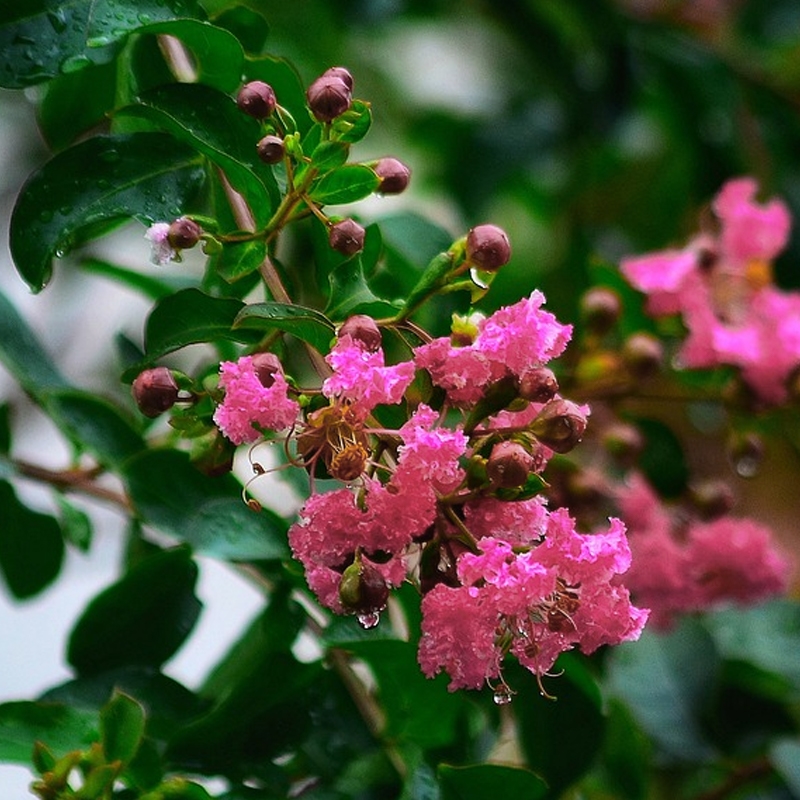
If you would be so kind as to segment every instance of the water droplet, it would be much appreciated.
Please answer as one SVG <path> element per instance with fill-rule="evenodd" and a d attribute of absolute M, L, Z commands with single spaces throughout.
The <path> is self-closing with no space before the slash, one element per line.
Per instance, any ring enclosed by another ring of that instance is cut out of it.
<path fill-rule="evenodd" d="M 99 159 L 107 163 L 114 163 L 120 161 L 120 155 L 118 151 L 113 148 L 105 150 L 99 154 Z"/>
<path fill-rule="evenodd" d="M 66 216 L 70 215 L 73 211 L 73 207 L 68 205 L 63 206 L 59 208 L 59 213 L 64 216 Z"/>
<path fill-rule="evenodd" d="M 380 623 L 380 612 L 372 612 L 370 613 L 357 615 L 357 620 L 361 627 L 367 630 L 374 628 Z"/>
<path fill-rule="evenodd" d="M 64 60 L 61 65 L 61 72 L 67 74 L 76 72 L 88 66 L 92 63 L 88 57 L 82 54 L 77 54 Z"/>
<path fill-rule="evenodd" d="M 494 690 L 493 701 L 498 706 L 508 705 L 512 701 L 513 691 L 506 685 L 500 685 Z"/>
<path fill-rule="evenodd" d="M 46 223 L 50 222 L 53 218 L 53 213 L 48 209 L 44 209 L 39 214 L 39 219 L 42 223 Z"/>
<path fill-rule="evenodd" d="M 47 18 L 56 33 L 63 33 L 67 27 L 67 21 L 65 13 L 63 9 L 60 8 L 47 12 Z"/>
<path fill-rule="evenodd" d="M 26 35 L 18 33 L 13 37 L 12 43 L 16 45 L 36 45 L 36 39 Z"/>
<path fill-rule="evenodd" d="M 751 478 L 756 476 L 758 472 L 761 460 L 759 457 L 751 456 L 742 456 L 734 462 L 734 469 L 739 476 L 745 478 Z"/>
<path fill-rule="evenodd" d="M 152 15 L 145 13 L 139 13 L 138 16 L 138 21 L 143 24 L 149 24 L 152 20 Z"/>
<path fill-rule="evenodd" d="M 87 46 L 91 48 L 99 48 L 104 47 L 110 44 L 114 41 L 113 37 L 109 35 L 100 35 L 87 39 Z"/>

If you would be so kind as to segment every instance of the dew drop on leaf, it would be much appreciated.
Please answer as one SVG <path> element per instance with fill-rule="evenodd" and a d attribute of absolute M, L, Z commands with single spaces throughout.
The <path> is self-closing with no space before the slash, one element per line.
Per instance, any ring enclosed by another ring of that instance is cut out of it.
<path fill-rule="evenodd" d="M 88 66 L 92 63 L 88 57 L 82 54 L 78 54 L 68 57 L 61 65 L 61 72 L 67 74 L 76 72 Z"/>
<path fill-rule="evenodd" d="M 512 701 L 513 693 L 509 686 L 501 685 L 494 690 L 493 701 L 498 706 L 508 705 Z"/>
<path fill-rule="evenodd" d="M 373 612 L 371 613 L 357 615 L 357 620 L 360 626 L 366 630 L 374 628 L 380 623 L 380 612 Z"/>
<path fill-rule="evenodd" d="M 64 10 L 59 8 L 47 12 L 47 19 L 50 24 L 57 34 L 63 33 L 68 26 L 66 16 Z"/>

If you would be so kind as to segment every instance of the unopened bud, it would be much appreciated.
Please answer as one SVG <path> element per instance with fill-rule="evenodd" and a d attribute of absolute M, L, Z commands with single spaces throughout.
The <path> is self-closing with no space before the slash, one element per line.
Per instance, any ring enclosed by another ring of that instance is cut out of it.
<path fill-rule="evenodd" d="M 285 153 L 285 146 L 284 141 L 281 137 L 274 135 L 267 135 L 260 140 L 257 145 L 257 151 L 259 159 L 266 164 L 273 165 L 282 161 Z"/>
<path fill-rule="evenodd" d="M 354 84 L 353 77 L 349 70 L 347 68 L 340 66 L 336 66 L 327 69 L 323 74 L 322 77 L 333 77 L 338 78 L 344 82 L 348 90 L 352 93 Z"/>
<path fill-rule="evenodd" d="M 352 219 L 348 218 L 336 223 L 331 226 L 329 233 L 329 243 L 331 248 L 347 256 L 351 256 L 361 251 L 364 247 L 365 233 L 365 229 Z"/>
<path fill-rule="evenodd" d="M 581 439 L 586 429 L 587 423 L 587 416 L 576 403 L 561 398 L 555 398 L 546 403 L 532 423 L 531 428 L 532 433 L 544 444 L 556 453 L 566 453 L 573 449 Z"/>
<path fill-rule="evenodd" d="M 719 479 L 709 479 L 698 483 L 692 484 L 689 488 L 689 498 L 693 507 L 701 518 L 707 521 L 718 518 L 731 511 L 735 503 L 733 491 L 727 483 Z"/>
<path fill-rule="evenodd" d="M 534 466 L 534 458 L 520 443 L 512 441 L 503 441 L 494 446 L 487 461 L 486 468 L 489 479 L 494 486 L 501 488 L 514 488 L 524 485 Z"/>
<path fill-rule="evenodd" d="M 644 448 L 644 439 L 639 429 L 634 425 L 623 422 L 615 422 L 607 427 L 602 435 L 602 444 L 611 456 L 620 464 L 624 466 L 632 466 Z"/>
<path fill-rule="evenodd" d="M 389 589 L 383 576 L 378 569 L 367 561 L 357 558 L 351 565 L 346 568 L 342 576 L 339 587 L 339 597 L 342 604 L 347 610 L 360 615 L 365 615 L 382 611 L 385 607 L 388 599 Z"/>
<path fill-rule="evenodd" d="M 618 321 L 621 313 L 621 301 L 616 291 L 605 287 L 594 287 L 585 292 L 582 296 L 580 302 L 580 313 L 587 328 L 594 334 L 603 335 L 609 332 Z"/>
<path fill-rule="evenodd" d="M 549 368 L 541 367 L 528 370 L 520 377 L 519 396 L 530 402 L 544 403 L 552 399 L 558 391 L 559 387 L 555 374 Z"/>
<path fill-rule="evenodd" d="M 374 319 L 366 315 L 354 315 L 347 319 L 340 327 L 337 334 L 339 338 L 348 335 L 352 338 L 354 342 L 358 342 L 367 352 L 375 352 L 381 348 L 382 342 L 382 338 L 380 330 Z"/>
<path fill-rule="evenodd" d="M 167 240 L 169 244 L 173 249 L 178 250 L 190 248 L 197 244 L 203 232 L 201 227 L 194 221 L 187 217 L 181 217 L 170 224 L 167 236 Z"/>
<path fill-rule="evenodd" d="M 628 371 L 633 378 L 640 379 L 651 377 L 659 371 L 663 362 L 664 355 L 663 346 L 655 336 L 647 333 L 636 333 L 631 336 L 623 343 L 622 350 L 623 361 Z"/>
<path fill-rule="evenodd" d="M 374 170 L 380 179 L 380 183 L 376 191 L 382 194 L 398 194 L 404 191 L 408 186 L 410 179 L 410 170 L 407 166 L 397 159 L 392 157 L 386 157 L 379 160 Z"/>
<path fill-rule="evenodd" d="M 263 120 L 272 114 L 276 107 L 276 97 L 273 88 L 268 84 L 261 81 L 253 81 L 244 85 L 240 90 L 237 96 L 237 106 L 245 113 L 259 120 Z"/>
<path fill-rule="evenodd" d="M 158 367 L 146 370 L 139 374 L 132 384 L 132 394 L 139 409 L 147 417 L 153 418 L 170 409 L 178 399 L 179 389 L 174 377 L 169 369 L 165 367 Z"/>
<path fill-rule="evenodd" d="M 467 235 L 466 247 L 467 261 L 482 270 L 489 272 L 494 272 L 509 261 L 511 254 L 510 243 L 507 234 L 500 228 L 491 224 L 483 224 L 472 228 Z"/>
<path fill-rule="evenodd" d="M 318 121 L 329 122 L 342 114 L 350 107 L 352 100 L 351 88 L 352 84 L 352 77 L 349 86 L 347 81 L 334 71 L 338 68 L 333 68 L 315 80 L 308 88 L 306 94 L 307 104 L 313 115 Z"/>
<path fill-rule="evenodd" d="M 283 368 L 279 359 L 275 354 L 267 352 L 261 352 L 252 356 L 252 365 L 256 375 L 261 383 L 266 389 L 273 385 L 276 374 L 283 374 Z"/>

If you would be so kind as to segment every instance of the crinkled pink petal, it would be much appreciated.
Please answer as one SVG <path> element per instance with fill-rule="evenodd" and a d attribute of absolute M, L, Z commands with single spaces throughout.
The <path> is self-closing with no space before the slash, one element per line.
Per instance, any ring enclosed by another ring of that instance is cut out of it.
<path fill-rule="evenodd" d="M 688 277 L 697 268 L 697 252 L 688 248 L 683 250 L 669 250 L 623 259 L 620 266 L 622 273 L 634 287 L 648 295 L 648 312 L 655 316 L 659 316 L 677 313 L 681 310 L 681 292 Z"/>
<path fill-rule="evenodd" d="M 483 395 L 485 386 L 492 380 L 493 372 L 492 364 L 485 355 L 471 346 L 453 347 L 449 338 L 442 337 L 415 348 L 414 359 L 417 366 L 428 371 L 434 384 L 441 387 L 447 392 L 448 398 L 453 404 L 468 406 L 477 402 Z"/>

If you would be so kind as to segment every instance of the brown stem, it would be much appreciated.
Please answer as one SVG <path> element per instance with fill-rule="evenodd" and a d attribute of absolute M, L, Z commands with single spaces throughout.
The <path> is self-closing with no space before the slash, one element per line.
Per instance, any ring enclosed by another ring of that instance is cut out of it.
<path fill-rule="evenodd" d="M 767 757 L 761 757 L 751 762 L 744 764 L 733 771 L 723 783 L 713 789 L 695 796 L 695 800 L 723 800 L 738 790 L 743 786 L 749 783 L 768 776 L 773 772 L 773 768 Z"/>

